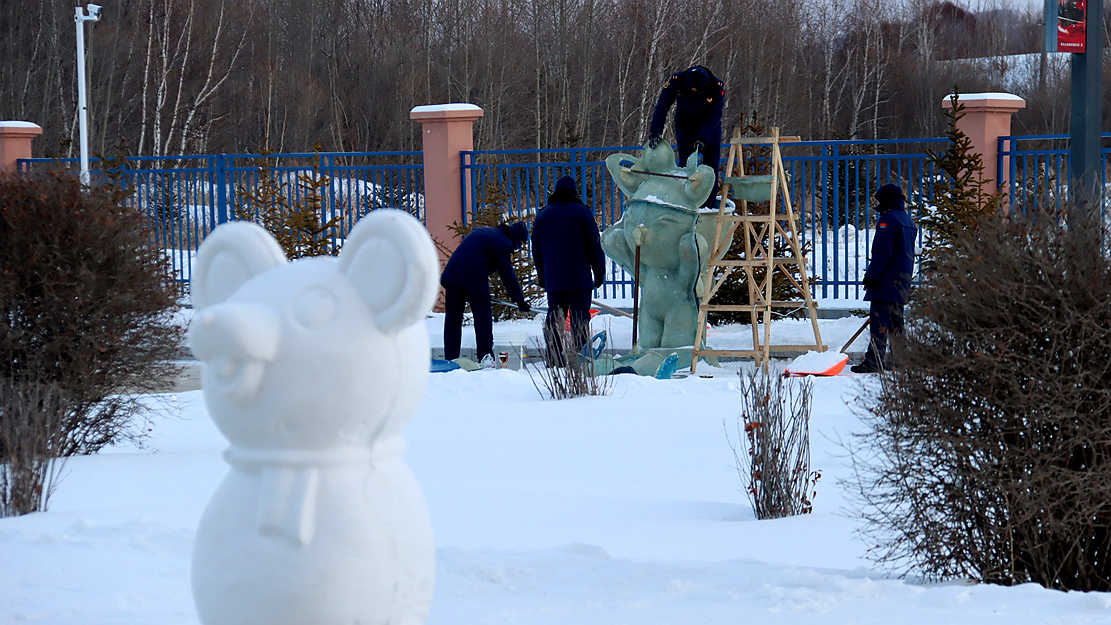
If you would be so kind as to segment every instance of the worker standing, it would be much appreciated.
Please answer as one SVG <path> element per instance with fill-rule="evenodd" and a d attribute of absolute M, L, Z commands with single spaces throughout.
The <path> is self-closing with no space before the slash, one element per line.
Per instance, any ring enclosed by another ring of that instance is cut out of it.
<path fill-rule="evenodd" d="M 545 323 L 544 333 L 549 352 L 548 362 L 559 362 L 559 354 L 563 353 L 561 326 L 569 312 L 574 352 L 578 352 L 588 340 L 592 289 L 602 287 L 605 275 L 605 256 L 600 244 L 600 235 L 593 213 L 580 199 L 575 179 L 568 175 L 557 181 L 554 191 L 549 197 L 547 206 L 539 211 L 534 223 L 532 234 L 532 253 L 539 284 L 546 292 L 548 303 L 548 313 Z"/>
<path fill-rule="evenodd" d="M 863 362 L 850 368 L 854 373 L 869 373 L 882 371 L 888 368 L 887 353 L 889 336 L 904 331 L 904 307 L 907 300 L 914 268 L 914 248 L 918 229 L 905 209 L 905 197 L 901 188 L 894 184 L 884 184 L 874 194 L 879 214 L 871 250 L 872 254 L 866 273 L 862 281 L 865 288 L 865 300 L 870 302 L 869 320 L 871 340 Z"/>

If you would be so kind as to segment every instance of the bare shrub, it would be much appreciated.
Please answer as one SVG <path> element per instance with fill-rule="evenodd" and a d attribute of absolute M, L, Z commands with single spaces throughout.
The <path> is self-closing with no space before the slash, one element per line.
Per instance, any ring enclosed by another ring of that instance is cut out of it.
<path fill-rule="evenodd" d="M 1006 585 L 1033 582 L 1054 589 L 1111 591 L 1111 267 L 1100 251 L 1108 239 L 1095 220 L 1074 213 L 1034 215 L 1005 227 L 992 226 L 954 239 L 947 255 L 916 294 L 905 336 L 893 342 L 893 369 L 865 392 L 861 404 L 868 429 L 853 443 L 854 479 L 851 483 L 874 559 L 900 571 L 917 573 L 928 579 L 969 578 Z"/>
<path fill-rule="evenodd" d="M 0 331 L 0 377 L 13 391 L 0 395 L 0 419 L 15 426 L 48 409 L 57 408 L 62 437 L 51 432 L 46 450 L 59 456 L 93 452 L 120 439 L 140 440 L 144 432 L 135 422 L 147 408 L 140 396 L 166 388 L 178 370 L 175 362 L 183 330 L 173 321 L 177 295 L 164 254 L 149 243 L 145 219 L 138 211 L 120 203 L 127 193 L 111 186 L 86 189 L 69 174 L 55 173 L 36 176 L 0 175 Z M 6 465 L 10 480 L 26 457 L 15 441 L 27 439 L 22 433 L 0 433 L 0 462 Z"/>
<path fill-rule="evenodd" d="M 544 365 L 537 364 L 525 365 L 525 369 L 538 392 L 544 397 L 558 400 L 584 396 L 600 396 L 607 395 L 612 391 L 613 375 L 600 375 L 599 361 L 585 356 L 575 349 L 576 341 L 572 338 L 573 332 L 560 327 L 558 340 L 549 340 L 547 346 L 541 346 L 538 342 L 534 342 L 533 349 L 538 353 L 545 354 Z M 608 350 L 607 355 L 612 358 L 612 350 Z"/>
<path fill-rule="evenodd" d="M 811 470 L 810 459 L 809 426 L 811 411 L 812 383 L 809 378 L 793 378 L 767 373 L 761 368 L 740 375 L 741 413 L 736 421 L 734 437 L 730 435 L 728 424 L 723 420 L 727 439 L 733 452 L 736 468 L 758 519 L 771 519 L 811 512 L 820 472 Z"/>
<path fill-rule="evenodd" d="M 4 464 L 0 465 L 0 517 L 15 516 L 46 509 L 64 461 L 60 456 L 66 442 L 66 433 L 62 425 L 62 418 L 69 404 L 65 395 L 56 385 L 24 380 L 16 381 L 0 377 L 0 432 L 0 446 L 4 451 Z"/>

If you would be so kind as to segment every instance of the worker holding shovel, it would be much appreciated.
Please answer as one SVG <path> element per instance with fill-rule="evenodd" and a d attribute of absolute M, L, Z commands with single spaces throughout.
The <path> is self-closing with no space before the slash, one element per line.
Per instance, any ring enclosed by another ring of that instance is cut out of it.
<path fill-rule="evenodd" d="M 918 230 L 905 208 L 905 197 L 901 188 L 894 184 L 885 184 L 877 190 L 874 196 L 878 203 L 877 209 L 879 215 L 871 249 L 872 255 L 863 282 L 865 289 L 865 300 L 870 302 L 869 320 L 871 340 L 863 361 L 850 369 L 856 373 L 878 372 L 887 369 L 888 337 L 894 333 L 901 333 L 904 328 L 904 308 L 910 288 L 914 262 L 914 247 Z"/>

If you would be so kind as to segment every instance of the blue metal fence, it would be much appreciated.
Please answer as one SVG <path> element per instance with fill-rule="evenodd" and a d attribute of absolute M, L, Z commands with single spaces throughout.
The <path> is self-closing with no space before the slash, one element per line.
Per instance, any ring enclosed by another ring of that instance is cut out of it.
<path fill-rule="evenodd" d="M 939 153 L 946 148 L 947 138 L 871 141 L 810 141 L 781 144 L 785 168 L 789 177 L 793 204 L 800 215 L 803 244 L 808 246 L 809 266 L 815 278 L 812 288 L 816 297 L 860 299 L 863 295 L 861 279 L 866 268 L 874 216 L 870 197 L 879 186 L 891 182 L 900 184 L 914 204 L 927 204 L 932 197 L 931 179 L 938 174 L 930 167 L 928 149 Z M 528 218 L 545 205 L 547 196 L 560 176 L 571 174 L 578 180 L 584 200 L 593 210 L 603 228 L 621 219 L 625 198 L 605 171 L 604 158 L 616 152 L 638 154 L 641 146 L 626 147 L 531 150 L 461 151 L 462 218 L 464 223 L 493 192 L 505 193 L 509 218 Z M 600 297 L 623 299 L 632 297 L 632 279 L 612 261 Z M 729 153 L 725 144 L 721 153 Z"/>
<path fill-rule="evenodd" d="M 998 172 L 1006 172 L 1010 182 L 1003 190 L 1007 195 L 1012 210 L 1022 211 L 1047 208 L 1059 210 L 1067 198 L 1070 178 L 1069 147 L 1069 134 L 1005 136 L 998 138 Z M 1101 171 L 1103 186 L 1106 186 L 1108 157 L 1111 150 L 1108 146 L 1111 133 L 1102 133 L 1103 145 L 1101 149 Z M 1000 184 L 1003 176 L 995 183 Z"/>
<path fill-rule="evenodd" d="M 148 214 L 155 239 L 170 258 L 176 278 L 186 284 L 191 277 L 192 259 L 201 241 L 218 224 L 256 214 L 260 207 L 257 200 L 269 181 L 291 205 L 300 205 L 312 191 L 320 195 L 323 222 L 339 217 L 339 229 L 333 236 L 341 238 L 362 215 L 377 208 L 400 208 L 424 220 L 422 152 L 367 152 L 347 153 L 229 154 L 177 157 L 131 157 L 119 164 L 112 162 L 113 169 L 92 171 L 94 182 L 124 184 L 133 191 L 126 201 Z M 18 164 L 21 171 L 55 167 L 74 168 L 78 159 L 40 159 L 21 159 Z M 97 158 L 90 163 L 93 169 L 106 162 Z"/>

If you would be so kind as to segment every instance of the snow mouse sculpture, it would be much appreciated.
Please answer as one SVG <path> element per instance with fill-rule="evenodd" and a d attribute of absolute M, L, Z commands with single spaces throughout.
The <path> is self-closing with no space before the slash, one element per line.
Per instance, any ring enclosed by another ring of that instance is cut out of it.
<path fill-rule="evenodd" d="M 699 300 L 705 287 L 709 257 L 716 227 L 716 209 L 699 209 L 711 192 L 715 175 L 712 167 L 697 164 L 698 153 L 692 154 L 684 168 L 676 168 L 674 150 L 663 141 L 654 148 L 645 147 L 640 159 L 627 154 L 612 154 L 606 160 L 607 170 L 626 196 L 623 217 L 602 233 L 601 244 L 606 255 L 617 262 L 629 275 L 634 275 L 635 249 L 641 246 L 640 267 L 641 302 L 639 346 L 647 349 L 692 346 L 695 338 Z M 722 255 L 730 246 L 726 242 Z M 723 239 L 729 234 L 723 231 Z"/>
<path fill-rule="evenodd" d="M 418 221 L 402 211 L 377 210 L 356 223 L 337 258 L 319 256 L 288 263 L 276 241 L 262 228 L 246 221 L 221 225 L 201 244 L 191 285 L 195 314 L 187 336 L 193 353 L 202 361 L 203 398 L 214 421 L 231 444 L 224 455 L 231 468 L 204 511 L 195 540 L 191 575 L 194 603 L 204 625 L 417 625 L 424 621 L 431 603 L 434 570 L 433 533 L 419 486 L 401 457 L 406 446 L 400 433 L 421 400 L 431 357 L 423 320 L 437 296 L 439 263 L 428 233 Z"/>

